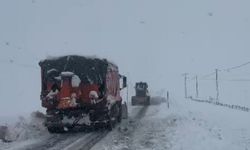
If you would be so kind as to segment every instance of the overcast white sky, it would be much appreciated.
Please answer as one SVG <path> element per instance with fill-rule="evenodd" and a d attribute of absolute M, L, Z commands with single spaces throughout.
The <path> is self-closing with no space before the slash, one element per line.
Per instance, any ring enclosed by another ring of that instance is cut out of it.
<path fill-rule="evenodd" d="M 39 60 L 49 56 L 69 54 L 90 55 L 96 55 L 100 57 L 107 58 L 118 64 L 122 73 L 127 74 L 132 83 L 140 80 L 149 82 L 151 91 L 156 91 L 164 88 L 179 96 L 183 96 L 183 82 L 182 73 L 187 72 L 194 74 L 205 74 L 213 71 L 217 67 L 221 68 L 233 66 L 250 60 L 250 15 L 250 0 L 127 0 L 21 0 L 0 0 L 0 66 L 1 70 L 0 79 L 0 116 L 28 112 L 33 110 L 40 109 L 40 74 L 38 64 Z"/>

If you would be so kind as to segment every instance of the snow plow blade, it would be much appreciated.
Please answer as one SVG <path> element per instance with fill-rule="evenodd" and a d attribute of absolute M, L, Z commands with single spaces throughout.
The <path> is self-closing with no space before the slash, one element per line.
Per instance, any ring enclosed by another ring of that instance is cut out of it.
<path fill-rule="evenodd" d="M 144 97 L 140 97 L 134 96 L 133 95 L 132 100 L 131 102 L 132 106 L 139 105 L 150 105 L 150 97 L 148 96 Z"/>

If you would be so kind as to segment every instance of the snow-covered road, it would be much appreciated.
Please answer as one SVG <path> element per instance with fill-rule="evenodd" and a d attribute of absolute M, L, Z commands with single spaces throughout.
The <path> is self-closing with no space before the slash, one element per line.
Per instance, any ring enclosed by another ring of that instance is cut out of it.
<path fill-rule="evenodd" d="M 107 130 L 101 130 L 94 132 L 64 133 L 66 134 L 50 134 L 44 126 L 43 123 L 44 120 L 41 118 L 37 118 L 33 116 L 32 116 L 30 121 L 28 121 L 24 119 L 19 121 L 16 125 L 10 126 L 7 134 L 6 139 L 14 142 L 6 143 L 0 142 L 0 150 L 34 150 L 32 149 L 41 150 L 68 150 L 73 149 L 80 150 L 80 149 L 84 150 L 89 149 L 108 133 Z"/>
<path fill-rule="evenodd" d="M 166 103 L 162 103 L 161 105 L 152 105 L 147 107 L 139 106 L 130 107 L 129 119 L 125 120 L 112 131 L 100 138 L 102 140 L 97 143 L 92 143 L 92 150 L 167 150 L 165 149 L 174 150 L 246 150 L 250 149 L 250 128 L 249 113 L 218 106 L 201 103 L 183 99 L 170 100 L 171 101 L 169 110 Z M 48 149 L 52 150 L 63 149 L 90 149 L 83 146 L 88 141 L 92 141 L 93 138 L 98 138 L 99 134 L 98 132 L 90 133 L 74 133 L 49 135 L 44 129 L 43 134 L 36 134 L 32 136 L 35 138 L 27 138 L 27 140 L 18 141 L 11 143 L 0 143 L 0 150 L 7 149 L 11 150 L 20 149 L 26 150 L 29 149 Z"/>
<path fill-rule="evenodd" d="M 70 149 L 79 150 L 87 150 L 91 149 L 94 145 L 107 135 L 108 131 L 104 129 L 102 130 L 90 132 L 69 133 L 59 134 L 49 134 L 47 130 L 43 125 L 43 119 L 40 119 L 33 116 L 29 122 L 23 118 L 23 120 L 20 120 L 17 125 L 10 127 L 13 130 L 9 132 L 9 139 L 14 141 L 10 143 L 6 143 L 0 142 L 0 150 L 34 150 L 32 149 L 41 150 L 72 150 Z M 130 118 L 133 118 L 134 120 L 142 118 L 145 114 L 147 110 L 147 107 L 138 107 L 133 109 L 133 112 Z M 124 124 L 128 121 L 124 119 L 124 123 L 120 125 L 115 128 L 114 132 L 119 129 Z"/>

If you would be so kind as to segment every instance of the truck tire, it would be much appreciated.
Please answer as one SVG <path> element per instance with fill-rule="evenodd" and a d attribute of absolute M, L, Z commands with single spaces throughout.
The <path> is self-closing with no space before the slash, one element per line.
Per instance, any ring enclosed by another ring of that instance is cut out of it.
<path fill-rule="evenodd" d="M 119 106 L 119 111 L 118 109 L 119 113 L 117 118 L 117 122 L 120 123 L 122 120 L 122 116 L 123 110 L 122 109 L 122 105 L 119 101 L 118 108 Z"/>
<path fill-rule="evenodd" d="M 54 133 L 64 133 L 65 132 L 63 128 L 64 127 L 47 127 L 48 131 L 53 134 Z"/>
<path fill-rule="evenodd" d="M 133 106 L 137 105 L 136 104 L 135 99 L 136 98 L 132 97 L 131 104 Z"/>
<path fill-rule="evenodd" d="M 150 96 L 146 97 L 146 102 L 145 103 L 146 105 L 150 105 L 150 97 L 148 97 Z"/>
<path fill-rule="evenodd" d="M 123 104 L 122 105 L 122 119 L 128 119 L 128 110 L 126 102 Z"/>
<path fill-rule="evenodd" d="M 107 129 L 110 131 L 112 131 L 114 127 L 114 124 L 111 118 L 109 118 L 107 125 Z"/>
<path fill-rule="evenodd" d="M 107 126 L 108 130 L 110 130 L 110 131 L 114 129 L 112 128 L 114 128 L 118 118 L 119 114 L 119 109 L 118 104 L 114 104 L 109 111 L 108 115 L 108 119 Z"/>

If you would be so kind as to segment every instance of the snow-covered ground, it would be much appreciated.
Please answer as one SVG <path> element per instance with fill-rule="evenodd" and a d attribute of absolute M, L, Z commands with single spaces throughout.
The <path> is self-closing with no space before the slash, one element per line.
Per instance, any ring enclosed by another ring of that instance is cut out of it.
<path fill-rule="evenodd" d="M 149 106 L 143 118 L 135 119 L 131 118 L 128 122 L 118 127 L 118 131 L 112 132 L 102 141 L 93 148 L 93 150 L 121 150 L 138 149 L 144 150 L 148 149 L 163 150 L 167 149 L 176 150 L 230 150 L 245 150 L 250 149 L 250 138 L 249 113 L 239 111 L 203 103 L 199 103 L 183 99 L 176 99 L 171 101 L 170 109 L 164 104 L 157 106 Z"/>
<path fill-rule="evenodd" d="M 250 107 L 250 100 L 249 102 L 250 96 L 250 86 L 249 82 L 250 80 L 248 79 L 250 66 L 248 65 L 247 65 L 242 68 L 238 68 L 237 70 L 227 71 L 229 70 L 222 70 L 218 72 L 218 78 L 219 98 L 219 102 L 226 104 L 237 105 L 248 107 Z M 216 93 L 217 95 L 216 88 L 215 73 L 214 73 L 209 76 L 205 78 L 201 76 L 198 80 L 198 98 L 200 99 L 207 100 L 210 98 L 216 98 Z M 190 74 L 189 79 L 187 84 L 188 86 L 188 96 L 193 96 L 191 97 L 196 98 L 196 82 L 195 78 L 191 75 Z"/>
<path fill-rule="evenodd" d="M 184 99 L 171 99 L 170 108 L 168 108 L 166 103 L 162 103 L 161 105 L 152 105 L 147 107 L 139 106 L 130 107 L 129 119 L 125 120 L 96 145 L 91 150 L 153 150 L 151 149 L 162 150 L 168 149 L 173 150 L 237 150 L 246 150 L 250 149 L 250 128 L 249 113 L 204 103 L 200 103 Z M 58 145 L 64 144 L 65 147 L 73 141 L 84 136 L 84 133 L 67 135 L 50 135 L 42 125 L 42 119 L 33 116 L 30 121 L 21 120 L 18 125 L 11 127 L 9 138 L 16 141 L 9 143 L 4 143 L 0 140 L 0 149 L 10 149 L 28 148 L 32 145 L 40 143 L 47 145 L 43 141 L 54 140 L 51 138 L 60 139 L 58 143 L 54 142 L 53 144 Z"/>
<path fill-rule="evenodd" d="M 5 140 L 9 142 L 2 142 L 4 141 L 0 140 L 0 150 L 10 149 L 13 150 L 20 149 L 21 147 L 25 147 L 34 143 L 40 142 L 45 138 L 49 136 L 50 136 L 47 130 L 44 126 L 43 124 L 44 122 L 44 117 L 42 113 L 38 112 L 33 112 L 29 118 L 19 117 L 19 121 L 16 122 L 18 123 L 7 125 L 8 129 L 6 133 Z"/>

